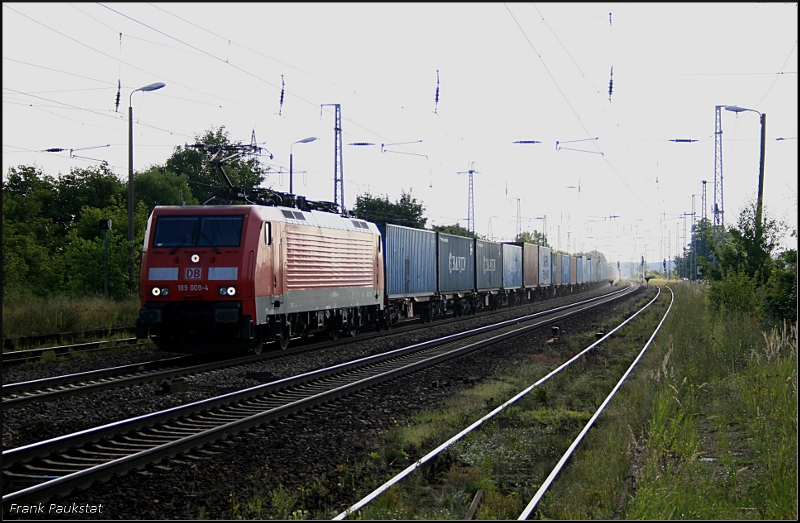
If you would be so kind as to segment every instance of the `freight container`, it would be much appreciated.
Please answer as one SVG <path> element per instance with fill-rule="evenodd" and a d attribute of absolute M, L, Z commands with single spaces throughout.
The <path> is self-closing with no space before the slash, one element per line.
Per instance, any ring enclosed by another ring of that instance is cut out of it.
<path fill-rule="evenodd" d="M 539 285 L 543 287 L 551 285 L 552 278 L 551 261 L 551 252 L 549 248 L 541 246 L 539 246 L 539 262 L 540 274 Z"/>
<path fill-rule="evenodd" d="M 560 258 L 560 254 L 555 253 L 551 253 L 551 271 L 552 269 L 551 278 L 551 283 L 554 285 L 560 285 L 561 283 Z"/>
<path fill-rule="evenodd" d="M 502 244 L 503 272 L 503 288 L 508 290 L 511 289 L 518 289 L 522 287 L 522 247 L 517 245 L 507 244 Z"/>
<path fill-rule="evenodd" d="M 475 260 L 474 239 L 441 233 L 437 233 L 438 239 L 437 243 L 438 277 L 438 292 L 442 294 L 465 293 L 474 291 L 475 281 Z"/>
<path fill-rule="evenodd" d="M 577 274 L 577 259 L 574 255 L 569 257 L 570 261 L 570 284 L 574 284 L 578 283 Z"/>
<path fill-rule="evenodd" d="M 589 275 L 589 266 L 587 257 L 583 256 L 581 256 L 582 264 L 582 278 L 581 282 L 584 283 L 588 283 L 589 281 L 588 277 Z"/>
<path fill-rule="evenodd" d="M 562 255 L 561 278 L 561 283 L 564 285 L 568 285 L 570 282 L 570 273 L 571 257 L 567 255 Z"/>
<path fill-rule="evenodd" d="M 522 274 L 523 282 L 523 287 L 529 289 L 538 287 L 539 283 L 539 246 L 533 244 L 521 242 L 514 242 L 513 245 L 521 246 L 522 250 L 523 268 Z"/>
<path fill-rule="evenodd" d="M 436 295 L 436 232 L 427 230 L 410 228 L 396 225 L 386 224 L 383 228 L 384 257 L 386 268 L 385 274 L 387 294 L 390 299 L 406 297 L 431 296 Z"/>
<path fill-rule="evenodd" d="M 577 256 L 576 259 L 576 277 L 577 275 L 576 283 L 580 284 L 584 282 L 584 257 Z"/>
<path fill-rule="evenodd" d="M 475 261 L 476 265 L 475 270 L 476 282 L 475 287 L 479 290 L 498 290 L 502 287 L 503 281 L 503 275 L 502 246 L 498 243 L 475 239 Z"/>
<path fill-rule="evenodd" d="M 596 281 L 595 278 L 595 259 L 593 258 L 587 258 L 588 272 L 587 282 L 592 282 Z"/>

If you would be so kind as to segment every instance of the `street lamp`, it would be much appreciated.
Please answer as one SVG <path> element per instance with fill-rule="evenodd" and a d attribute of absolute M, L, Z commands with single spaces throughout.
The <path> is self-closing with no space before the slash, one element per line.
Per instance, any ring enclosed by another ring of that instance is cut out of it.
<path fill-rule="evenodd" d="M 167 85 L 162 82 L 157 82 L 139 88 L 131 92 L 129 98 L 129 131 L 128 150 L 129 154 L 128 177 L 128 230 L 129 252 L 129 264 L 130 292 L 132 295 L 135 291 L 135 272 L 134 249 L 133 241 L 134 239 L 134 207 L 133 168 L 133 121 L 132 94 L 138 91 L 147 92 L 157 90 Z"/>
<path fill-rule="evenodd" d="M 755 231 L 757 245 L 761 248 L 762 221 L 761 221 L 763 206 L 763 184 L 764 172 L 765 150 L 766 124 L 766 114 L 753 109 L 739 107 L 735 106 L 725 106 L 725 110 L 731 111 L 737 113 L 748 111 L 756 112 L 760 115 L 761 127 L 760 161 L 758 185 Z"/>
<path fill-rule="evenodd" d="M 317 140 L 317 137 L 307 137 L 294 142 L 290 145 L 290 185 L 289 189 L 290 194 L 293 194 L 293 158 L 292 149 L 294 144 L 301 143 L 308 143 Z"/>

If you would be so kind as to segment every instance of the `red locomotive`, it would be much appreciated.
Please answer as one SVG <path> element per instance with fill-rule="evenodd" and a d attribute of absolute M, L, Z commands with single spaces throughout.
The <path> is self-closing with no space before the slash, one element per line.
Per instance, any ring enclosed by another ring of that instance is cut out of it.
<path fill-rule="evenodd" d="M 334 339 L 341 333 L 352 335 L 362 327 L 380 325 L 384 311 L 384 268 L 380 232 L 375 224 L 329 212 L 263 205 L 221 205 L 217 206 L 157 206 L 148 220 L 141 262 L 140 285 L 141 308 L 137 328 L 137 338 L 150 337 L 161 350 L 180 352 L 205 352 L 250 350 L 259 354 L 265 342 L 275 340 L 284 349 L 292 337 L 325 332 Z"/>

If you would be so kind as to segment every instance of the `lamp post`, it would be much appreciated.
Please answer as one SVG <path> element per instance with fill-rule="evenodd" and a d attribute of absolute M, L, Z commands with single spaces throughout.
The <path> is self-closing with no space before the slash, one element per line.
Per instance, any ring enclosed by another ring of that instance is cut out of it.
<path fill-rule="evenodd" d="M 133 243 L 134 237 L 134 204 L 133 171 L 133 121 L 132 94 L 138 91 L 147 92 L 157 90 L 167 85 L 162 82 L 157 82 L 139 88 L 131 92 L 129 98 L 129 115 L 128 164 L 128 230 L 129 252 L 129 265 L 130 293 L 134 295 L 135 289 L 135 272 L 134 247 Z"/>
<path fill-rule="evenodd" d="M 761 249 L 762 221 L 763 199 L 763 184 L 764 172 L 765 150 L 766 124 L 766 114 L 753 109 L 739 107 L 735 106 L 725 106 L 725 110 L 738 113 L 748 111 L 756 112 L 760 115 L 761 127 L 760 160 L 758 184 L 757 202 L 755 230 L 756 242 L 757 246 Z"/>
<path fill-rule="evenodd" d="M 317 137 L 307 137 L 294 142 L 290 145 L 290 172 L 289 170 L 290 178 L 290 194 L 293 194 L 293 158 L 292 149 L 294 144 L 301 143 L 308 143 L 317 140 Z"/>

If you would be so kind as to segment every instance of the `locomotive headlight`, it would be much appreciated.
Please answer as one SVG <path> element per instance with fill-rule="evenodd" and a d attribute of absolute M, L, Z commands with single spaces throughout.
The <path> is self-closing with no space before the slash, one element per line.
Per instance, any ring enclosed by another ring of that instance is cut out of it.
<path fill-rule="evenodd" d="M 168 287 L 165 287 L 161 288 L 161 295 L 167 297 L 165 296 L 169 296 L 169 289 Z"/>
<path fill-rule="evenodd" d="M 151 290 L 151 294 L 154 296 L 163 296 L 165 297 L 169 295 L 169 288 L 167 287 L 163 287 L 161 288 L 157 287 L 153 287 Z"/>
<path fill-rule="evenodd" d="M 161 293 L 161 289 L 157 287 L 153 287 L 151 291 L 152 295 L 155 296 L 159 296 Z"/>
<path fill-rule="evenodd" d="M 199 254 L 192 254 L 190 258 L 192 263 L 197 263 L 200 261 L 200 257 Z"/>
<path fill-rule="evenodd" d="M 218 292 L 220 296 L 234 296 L 236 293 L 236 288 L 232 286 L 228 286 L 230 287 L 219 287 Z"/>

